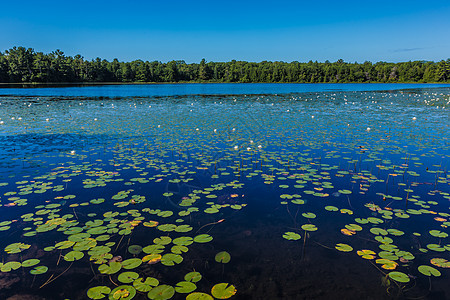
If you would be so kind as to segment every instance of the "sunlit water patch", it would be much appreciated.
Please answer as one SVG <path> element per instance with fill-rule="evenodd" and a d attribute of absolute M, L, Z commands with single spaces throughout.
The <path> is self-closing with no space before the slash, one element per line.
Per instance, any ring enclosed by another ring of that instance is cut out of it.
<path fill-rule="evenodd" d="M 33 296 L 37 299 L 328 299 L 394 298 L 441 299 L 450 297 L 447 283 L 449 275 L 450 176 L 448 172 L 449 148 L 449 88 L 436 88 L 385 92 L 317 92 L 263 95 L 95 98 L 83 97 L 32 97 L 10 96 L 0 98 L 0 225 L 2 260 L 0 264 L 0 298 Z"/>

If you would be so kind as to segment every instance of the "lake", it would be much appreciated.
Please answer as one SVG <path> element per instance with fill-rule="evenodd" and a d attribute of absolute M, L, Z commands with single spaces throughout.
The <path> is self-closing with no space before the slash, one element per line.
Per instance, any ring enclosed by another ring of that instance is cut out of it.
<path fill-rule="evenodd" d="M 416 84 L 164 84 L 158 85 L 42 86 L 30 88 L 0 87 L 0 219 L 0 299 L 131 299 L 448 299 L 450 269 L 450 176 L 448 172 L 450 153 L 450 85 Z"/>

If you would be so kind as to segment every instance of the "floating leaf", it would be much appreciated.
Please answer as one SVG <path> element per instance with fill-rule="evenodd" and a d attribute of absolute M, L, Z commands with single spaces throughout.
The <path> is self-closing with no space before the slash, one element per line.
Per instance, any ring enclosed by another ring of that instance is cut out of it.
<path fill-rule="evenodd" d="M 0 271 L 3 272 L 10 272 L 11 270 L 15 270 L 19 269 L 22 265 L 20 262 L 13 261 L 11 261 L 6 263 L 2 265 L 1 266 Z"/>
<path fill-rule="evenodd" d="M 155 300 L 164 300 L 172 298 L 175 293 L 175 289 L 171 286 L 167 285 L 160 285 L 156 287 L 149 291 L 148 295 L 148 298 Z"/>
<path fill-rule="evenodd" d="M 428 232 L 430 233 L 430 234 L 435 237 L 444 238 L 448 237 L 448 234 L 447 233 L 436 230 L 432 230 Z"/>
<path fill-rule="evenodd" d="M 199 272 L 189 272 L 191 273 L 187 273 L 184 278 L 187 281 L 193 282 L 197 282 L 201 280 L 202 276 Z"/>
<path fill-rule="evenodd" d="M 450 262 L 447 260 L 443 258 L 434 258 L 429 262 L 434 265 L 438 267 L 445 268 L 450 268 Z"/>
<path fill-rule="evenodd" d="M 133 298 L 136 294 L 136 290 L 134 287 L 127 285 L 123 285 L 117 287 L 110 292 L 109 297 L 110 300 L 129 300 Z"/>
<path fill-rule="evenodd" d="M 190 293 L 194 291 L 197 287 L 194 283 L 186 281 L 182 281 L 178 283 L 177 283 L 175 287 L 175 291 L 178 293 Z"/>
<path fill-rule="evenodd" d="M 9 254 L 13 254 L 22 252 L 22 251 L 30 248 L 31 246 L 31 245 L 23 243 L 14 243 L 9 245 L 5 248 L 5 252 Z"/>
<path fill-rule="evenodd" d="M 40 263 L 40 260 L 38 259 L 29 259 L 22 262 L 22 267 L 31 267 L 36 265 Z"/>
<path fill-rule="evenodd" d="M 340 251 L 345 252 L 349 252 L 353 250 L 353 248 L 349 245 L 341 243 L 337 244 L 336 244 L 335 248 Z"/>
<path fill-rule="evenodd" d="M 87 296 L 91 299 L 101 299 L 105 298 L 109 293 L 110 295 L 111 290 L 109 287 L 105 286 L 96 286 L 98 287 L 93 287 L 87 290 Z"/>
<path fill-rule="evenodd" d="M 430 266 L 424 265 L 422 265 L 418 267 L 418 271 L 423 274 L 427 276 L 432 276 L 437 277 L 441 276 L 441 272 L 436 269 Z"/>
<path fill-rule="evenodd" d="M 315 225 L 311 224 L 305 224 L 301 226 L 302 229 L 306 231 L 316 231 L 317 229 L 317 227 Z"/>
<path fill-rule="evenodd" d="M 64 256 L 64 260 L 71 262 L 78 260 L 79 260 L 84 257 L 84 253 L 79 251 L 71 251 L 65 255 Z"/>
<path fill-rule="evenodd" d="M 205 243 L 209 242 L 214 238 L 208 234 L 201 234 L 194 237 L 194 242 L 201 243 Z"/>
<path fill-rule="evenodd" d="M 137 255 L 141 253 L 143 248 L 141 247 L 143 246 L 137 245 L 132 245 L 128 247 L 128 252 L 134 255 Z"/>
<path fill-rule="evenodd" d="M 159 284 L 159 281 L 156 279 L 152 277 L 148 277 L 144 280 L 143 278 L 139 278 L 134 281 L 133 284 L 137 291 L 141 292 L 145 292 L 143 293 L 150 291 L 151 289 Z"/>
<path fill-rule="evenodd" d="M 124 272 L 120 274 L 119 273 L 118 279 L 120 282 L 125 283 L 130 283 L 135 281 L 140 276 L 135 272 Z"/>
<path fill-rule="evenodd" d="M 404 283 L 408 283 L 410 280 L 410 278 L 405 274 L 401 272 L 395 271 L 393 271 L 388 274 L 390 278 L 398 282 Z"/>
<path fill-rule="evenodd" d="M 237 291 L 236 288 L 228 283 L 221 283 L 214 285 L 211 291 L 211 293 L 215 298 L 222 299 L 227 299 L 231 297 L 236 294 Z"/>
<path fill-rule="evenodd" d="M 130 258 L 132 259 L 128 259 L 122 262 L 122 267 L 125 269 L 132 269 L 136 268 L 142 264 L 142 260 L 138 258 Z"/>
<path fill-rule="evenodd" d="M 195 292 L 190 294 L 186 297 L 186 300 L 214 300 L 214 298 L 208 294 L 199 292 Z"/>
<path fill-rule="evenodd" d="M 361 250 L 357 251 L 357 254 L 363 258 L 366 259 L 374 259 L 375 257 L 375 252 L 374 252 L 371 250 Z"/>
<path fill-rule="evenodd" d="M 162 256 L 161 261 L 162 264 L 168 266 L 173 266 L 173 265 L 181 263 L 183 261 L 183 257 L 177 254 L 169 253 Z"/>
<path fill-rule="evenodd" d="M 228 263 L 231 259 L 231 257 L 229 253 L 225 251 L 224 251 L 217 253 L 215 257 L 215 261 L 221 263 Z"/>
<path fill-rule="evenodd" d="M 118 272 L 122 268 L 122 264 L 119 262 L 111 262 L 108 264 L 104 264 L 100 265 L 98 269 L 100 273 L 105 274 L 114 274 Z"/>
<path fill-rule="evenodd" d="M 151 254 L 144 256 L 142 259 L 143 262 L 147 262 L 149 264 L 154 264 L 161 261 L 162 256 L 159 254 Z"/>
<path fill-rule="evenodd" d="M 292 232 L 286 232 L 283 234 L 283 238 L 287 239 L 288 240 L 297 240 L 301 239 L 301 237 L 298 233 Z"/>
<path fill-rule="evenodd" d="M 46 273 L 48 271 L 48 267 L 46 266 L 38 266 L 36 267 L 31 270 L 30 269 L 30 274 L 34 275 L 38 275 Z"/>

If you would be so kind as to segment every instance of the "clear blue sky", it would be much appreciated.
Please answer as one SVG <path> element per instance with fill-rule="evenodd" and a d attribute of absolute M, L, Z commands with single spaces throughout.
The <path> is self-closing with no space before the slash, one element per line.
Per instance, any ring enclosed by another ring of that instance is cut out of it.
<path fill-rule="evenodd" d="M 59 48 L 68 55 L 80 54 L 88 59 L 99 57 L 109 60 L 116 58 L 124 62 L 139 59 L 154 61 L 184 60 L 189 63 L 198 62 L 203 58 L 209 61 L 229 61 L 233 59 L 259 62 L 264 60 L 277 61 L 335 61 L 340 58 L 348 62 L 381 61 L 438 60 L 450 58 L 450 0 L 388 0 L 370 0 L 348 1 L 341 0 L 291 1 L 283 0 L 261 1 L 197 1 L 193 0 L 173 1 L 149 1 L 83 0 L 70 2 L 61 0 L 55 1 L 17 1 L 10 0 L 1 2 L 0 13 L 0 52 L 15 46 L 31 47 L 37 51 L 50 52 Z"/>

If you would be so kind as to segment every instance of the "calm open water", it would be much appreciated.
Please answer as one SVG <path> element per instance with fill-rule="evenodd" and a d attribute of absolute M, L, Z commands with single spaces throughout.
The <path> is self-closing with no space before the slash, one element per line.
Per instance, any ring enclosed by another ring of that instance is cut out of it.
<path fill-rule="evenodd" d="M 119 85 L 76 87 L 0 88 L 0 169 L 0 299 L 22 299 L 28 294 L 37 299 L 213 299 L 207 297 L 241 299 L 449 299 L 450 222 L 449 123 L 450 89 L 449 85 L 383 84 L 182 84 L 178 85 Z"/>

